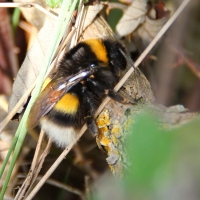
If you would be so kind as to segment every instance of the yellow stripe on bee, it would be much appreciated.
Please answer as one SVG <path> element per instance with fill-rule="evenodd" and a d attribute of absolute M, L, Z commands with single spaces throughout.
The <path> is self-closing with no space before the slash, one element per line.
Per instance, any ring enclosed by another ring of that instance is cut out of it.
<path fill-rule="evenodd" d="M 100 60 L 105 63 L 108 63 L 107 51 L 105 45 L 103 44 L 101 39 L 88 39 L 90 40 L 85 40 L 84 42 L 89 45 L 91 49 L 95 54 L 98 60 Z"/>
<path fill-rule="evenodd" d="M 55 110 L 60 111 L 64 113 L 71 114 L 75 114 L 77 112 L 79 104 L 79 99 L 74 94 L 70 93 L 66 93 L 57 103 L 54 108 Z"/>
<path fill-rule="evenodd" d="M 43 91 L 47 85 L 48 85 L 51 80 L 49 77 L 47 78 L 46 78 L 42 86 L 41 92 L 42 91 Z"/>

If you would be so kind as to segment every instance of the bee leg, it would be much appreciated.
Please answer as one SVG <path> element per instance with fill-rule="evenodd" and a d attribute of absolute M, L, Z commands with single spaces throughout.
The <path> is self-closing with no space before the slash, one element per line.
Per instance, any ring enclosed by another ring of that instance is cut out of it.
<path fill-rule="evenodd" d="M 100 96 L 106 95 L 113 99 L 114 100 L 119 102 L 123 104 L 134 104 L 134 102 L 130 102 L 130 101 L 123 97 L 119 94 L 115 92 L 114 91 L 109 89 L 104 85 L 100 82 L 93 79 L 89 79 L 87 80 L 90 86 L 90 88 Z"/>
<path fill-rule="evenodd" d="M 86 120 L 86 121 L 88 129 L 93 136 L 96 137 L 98 134 L 98 129 L 96 125 L 95 121 L 92 116 L 87 116 L 83 118 Z"/>
<path fill-rule="evenodd" d="M 91 90 L 95 93 L 101 98 L 106 95 L 108 95 L 109 90 L 108 90 L 106 86 L 100 82 L 90 78 L 88 78 L 87 81 L 89 86 Z"/>
<path fill-rule="evenodd" d="M 135 103 L 131 102 L 127 99 L 123 97 L 117 93 L 112 90 L 109 90 L 108 96 L 114 100 L 119 102 L 123 104 L 133 104 Z"/>
<path fill-rule="evenodd" d="M 113 68 L 115 76 L 118 78 L 119 78 L 121 73 L 119 72 L 121 72 L 119 67 L 118 66 L 114 66 Z"/>
<path fill-rule="evenodd" d="M 95 111 L 95 107 L 93 98 L 91 94 L 87 91 L 86 87 L 83 87 L 82 93 L 83 95 L 84 114 L 84 119 L 86 122 L 88 129 L 93 136 L 97 136 L 98 132 L 98 127 L 97 129 L 96 123 L 93 117 Z"/>

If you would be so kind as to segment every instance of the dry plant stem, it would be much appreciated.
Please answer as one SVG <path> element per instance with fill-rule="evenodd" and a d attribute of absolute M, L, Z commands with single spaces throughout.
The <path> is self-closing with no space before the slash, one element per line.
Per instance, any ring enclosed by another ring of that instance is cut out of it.
<path fill-rule="evenodd" d="M 73 193 L 79 196 L 81 196 L 79 197 L 83 200 L 85 199 L 85 197 L 84 193 L 80 190 L 76 188 L 72 187 L 69 185 L 61 183 L 53 179 L 49 179 L 45 182 L 49 184 L 65 190 L 69 192 Z M 42 177 L 40 176 L 38 176 L 37 180 L 39 181 Z"/>
<path fill-rule="evenodd" d="M 152 49 L 158 41 L 168 29 L 171 25 L 173 23 L 183 10 L 190 1 L 191 0 L 186 0 L 182 2 L 182 3 L 175 13 L 173 15 L 163 27 L 152 41 L 148 46 L 137 60 L 135 63 L 134 67 L 136 68 L 143 60 Z M 40 181 L 35 187 L 26 199 L 27 200 L 31 200 L 49 177 L 65 157 L 71 149 L 76 142 L 77 142 L 86 130 L 88 126 L 84 125 L 77 136 L 76 140 L 66 148 L 54 163 Z M 129 77 L 134 70 L 133 65 L 129 70 L 115 87 L 115 91 L 119 90 L 120 88 L 125 82 Z M 109 102 L 110 98 L 106 98 L 100 106 L 97 111 L 95 115 L 96 116 L 100 113 L 107 104 Z"/>
<path fill-rule="evenodd" d="M 77 30 L 72 39 L 70 47 L 71 48 L 77 44 L 77 41 L 79 37 L 80 33 L 81 21 L 84 9 L 84 5 L 82 5 L 82 1 L 80 2 L 81 6 L 79 6 L 79 8 L 76 21 L 75 26 L 74 26 L 76 30 Z"/>
<path fill-rule="evenodd" d="M 78 164 L 81 163 L 81 168 L 83 168 L 86 172 L 93 180 L 97 179 L 98 175 L 96 171 L 94 170 L 89 162 L 84 156 L 82 152 L 82 151 L 78 145 L 75 145 L 73 148 L 73 149 L 75 153 L 77 162 Z M 75 163 L 76 165 L 76 162 Z"/>
<path fill-rule="evenodd" d="M 57 52 L 53 60 L 54 60 L 52 64 L 52 68 L 51 65 L 48 70 L 47 75 L 48 77 L 48 74 L 53 70 L 51 69 L 55 69 L 57 65 L 59 59 L 63 57 L 63 55 L 66 50 L 65 48 L 66 46 L 69 42 L 73 36 L 75 32 L 75 30 L 72 26 L 72 29 L 64 41 L 62 41 L 60 46 L 59 47 Z M 63 49 L 65 50 L 63 52 Z"/>
<path fill-rule="evenodd" d="M 85 154 L 91 151 L 96 148 L 96 144 L 94 143 L 90 145 L 89 145 L 81 151 L 84 153 Z"/>
<path fill-rule="evenodd" d="M 189 69 L 193 72 L 196 77 L 200 78 L 200 65 L 198 64 L 194 61 L 193 61 L 191 57 L 190 57 L 184 52 L 183 47 L 176 48 L 172 46 L 170 46 L 170 49 L 177 54 L 180 58 L 180 61 L 173 67 L 177 67 L 183 63 L 186 64 Z"/>
<path fill-rule="evenodd" d="M 52 62 L 51 66 L 49 66 L 46 77 L 44 78 L 48 77 L 49 73 L 53 70 L 52 69 L 56 68 L 57 64 L 59 59 L 62 58 L 63 54 L 62 51 L 64 47 L 64 44 L 61 43 L 61 48 L 60 46 L 56 54 L 56 55 L 58 55 L 53 58 L 53 62 Z M 66 44 L 68 44 L 72 37 L 73 37 L 75 30 L 73 27 L 72 29 L 68 35 L 67 36 L 67 37 L 64 42 Z"/>
<path fill-rule="evenodd" d="M 31 185 L 32 185 L 34 181 L 34 178 L 37 178 L 37 172 L 34 172 L 38 169 L 36 168 L 39 162 L 38 159 L 39 161 L 39 156 L 42 144 L 42 142 L 44 138 L 44 132 L 42 129 L 41 131 L 37 145 L 33 160 L 32 164 L 26 179 L 19 190 L 16 196 L 15 195 L 15 199 L 21 199 L 24 195 L 26 191 L 30 184 Z M 46 148 L 48 148 L 47 146 Z"/>
<path fill-rule="evenodd" d="M 44 159 L 48 154 L 50 150 L 52 143 L 51 137 L 48 141 L 47 145 L 44 151 L 41 155 L 38 162 L 39 166 L 44 160 Z"/>
<path fill-rule="evenodd" d="M 35 182 L 35 180 L 36 180 L 41 169 L 45 159 L 48 154 L 49 154 L 52 143 L 52 140 L 50 139 L 49 138 L 48 143 L 44 151 L 40 157 L 39 162 L 38 160 L 38 165 L 36 167 L 34 175 L 32 179 L 31 185 L 29 187 L 25 195 L 23 196 L 25 197 L 29 194 L 32 188 L 32 186 Z"/>
<path fill-rule="evenodd" d="M 31 170 L 33 170 L 37 164 L 39 157 L 40 152 L 42 145 L 43 140 L 45 136 L 45 134 L 42 128 L 41 130 L 38 141 L 35 152 L 31 167 Z"/>
<path fill-rule="evenodd" d="M 36 149 L 33 160 L 31 166 L 31 167 L 28 174 L 26 179 L 18 191 L 16 197 L 15 195 L 15 199 L 20 199 L 20 196 L 23 196 L 27 188 L 31 183 L 32 178 L 34 170 L 38 162 L 40 152 L 42 144 L 42 143 L 44 136 L 44 131 L 41 131 L 38 141 Z"/>
<path fill-rule="evenodd" d="M 27 197 L 26 200 L 30 200 L 34 197 L 37 192 L 42 186 L 54 171 L 57 167 L 62 161 L 66 156 L 72 148 L 74 145 L 80 138 L 87 129 L 87 127 L 88 126 L 84 125 L 77 136 L 76 141 L 75 141 L 68 146 L 61 154 L 58 158 L 53 164 L 47 172 L 42 178 L 39 182 Z"/>
<path fill-rule="evenodd" d="M 0 7 L 12 8 L 16 7 L 20 7 L 31 8 L 33 7 L 37 9 L 48 16 L 56 20 L 57 20 L 57 16 L 56 16 L 50 12 L 49 12 L 41 6 L 39 4 L 33 3 L 0 3 Z"/>
<path fill-rule="evenodd" d="M 179 52 L 179 54 L 182 58 L 184 62 L 188 67 L 194 74 L 196 77 L 200 78 L 200 65 L 192 60 L 191 58 L 182 51 L 183 52 Z"/>
<path fill-rule="evenodd" d="M 85 199 L 84 194 L 82 191 L 69 185 L 61 183 L 62 182 L 59 182 L 56 180 L 49 178 L 51 179 L 49 179 L 45 182 L 47 183 L 54 186 L 65 190 L 72 193 L 79 195 L 81 199 Z M 18 174 L 18 178 L 26 178 L 26 175 L 24 174 Z M 38 176 L 36 180 L 39 181 L 41 180 L 42 176 Z M 18 181 L 18 185 L 19 184 L 22 182 Z"/>
<path fill-rule="evenodd" d="M 61 47 L 61 49 L 58 53 L 60 56 L 61 50 L 63 50 L 65 47 L 65 51 L 66 49 L 67 51 L 66 46 L 69 46 L 69 43 L 74 34 L 75 34 L 76 28 L 72 27 L 72 29 L 70 33 L 69 33 L 67 37 L 64 41 Z M 61 56 L 62 58 L 62 55 Z"/>
<path fill-rule="evenodd" d="M 39 159 L 38 158 L 39 150 L 40 150 L 43 138 L 44 138 L 44 131 L 42 131 L 40 135 L 41 135 L 37 147 L 34 157 L 35 161 L 36 159 L 38 160 L 33 162 L 32 165 L 28 175 L 20 189 L 17 194 L 15 198 L 15 200 L 19 200 L 22 199 L 28 194 L 31 187 L 37 178 L 38 175 L 42 167 L 44 161 L 50 150 L 51 145 L 52 143 L 51 139 L 49 140 L 47 145 L 44 151 L 41 155 Z M 38 147 L 39 145 L 40 147 Z M 37 156 L 36 154 L 37 152 Z"/>

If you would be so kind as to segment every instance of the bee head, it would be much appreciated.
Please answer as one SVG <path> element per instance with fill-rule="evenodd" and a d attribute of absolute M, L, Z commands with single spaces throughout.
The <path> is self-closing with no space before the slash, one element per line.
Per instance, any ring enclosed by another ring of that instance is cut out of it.
<path fill-rule="evenodd" d="M 120 68 L 121 70 L 125 70 L 126 66 L 127 66 L 127 62 L 125 57 L 124 56 L 121 52 L 122 50 L 126 55 L 126 50 L 125 48 L 120 42 L 112 40 L 105 40 L 104 43 L 106 47 L 108 54 L 109 60 L 109 64 L 110 64 L 112 68 Z"/>

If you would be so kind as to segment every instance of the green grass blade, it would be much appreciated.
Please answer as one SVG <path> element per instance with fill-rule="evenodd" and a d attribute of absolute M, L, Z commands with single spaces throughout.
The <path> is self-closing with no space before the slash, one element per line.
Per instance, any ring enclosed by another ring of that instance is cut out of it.
<path fill-rule="evenodd" d="M 33 93 L 33 95 L 22 118 L 21 122 L 17 130 L 16 135 L 13 142 L 12 143 L 12 148 L 14 148 L 15 143 L 16 143 L 16 147 L 14 150 L 13 157 L 10 164 L 2 190 L 0 194 L 0 200 L 3 199 L 5 192 L 11 176 L 13 169 L 22 145 L 27 131 L 26 124 L 30 110 L 35 100 L 39 94 L 43 83 L 43 81 L 49 65 L 50 64 L 62 37 L 62 33 L 64 33 L 63 25 L 66 28 L 74 11 L 77 4 L 78 0 L 70 1 L 65 0 L 62 4 L 60 13 L 56 24 L 55 31 L 53 34 L 54 38 L 51 43 L 45 60 L 44 67 L 42 67 L 41 73 L 40 73 L 38 82 L 35 89 Z M 8 160 L 13 150 L 13 149 L 11 151 L 10 149 L 3 166 L 1 170 L 1 175 L 2 175 Z"/>
<path fill-rule="evenodd" d="M 18 26 L 20 17 L 20 9 L 19 8 L 15 8 L 12 16 L 12 26 L 13 32 L 14 34 L 17 26 Z"/>

